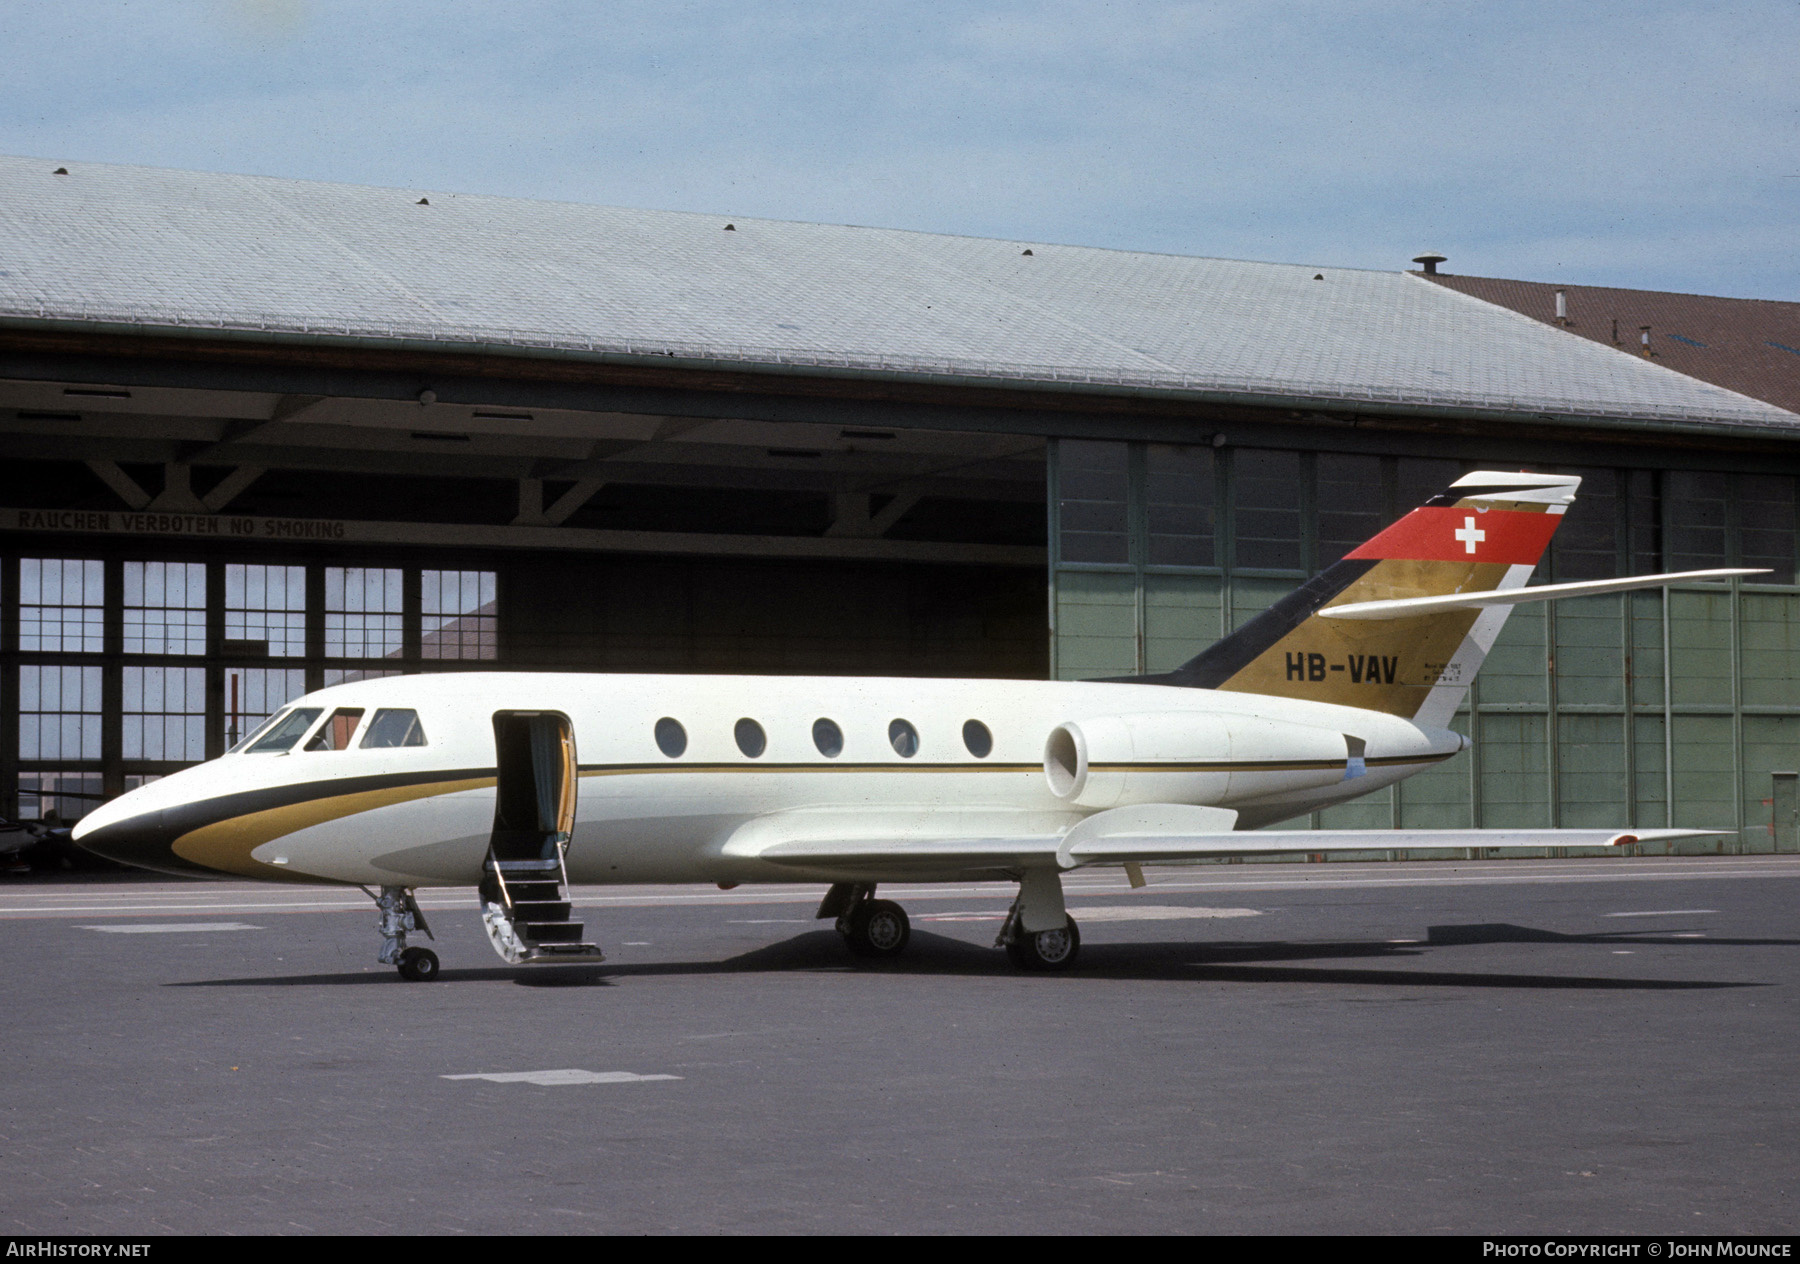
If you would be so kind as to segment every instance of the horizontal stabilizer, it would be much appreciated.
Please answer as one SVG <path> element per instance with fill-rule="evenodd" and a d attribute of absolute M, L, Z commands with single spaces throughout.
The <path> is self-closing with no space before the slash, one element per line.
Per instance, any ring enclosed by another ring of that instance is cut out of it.
<path fill-rule="evenodd" d="M 1367 850 L 1461 848 L 1600 847 L 1683 838 L 1711 837 L 1737 832 L 1733 830 L 1650 829 L 1633 831 L 1594 829 L 1378 830 L 1262 830 L 1180 839 L 1123 838 L 1096 840 L 1071 848 L 1070 867 L 1100 863 L 1177 861 L 1221 856 Z"/>
<path fill-rule="evenodd" d="M 1526 603 L 1654 588 L 1676 583 L 1754 575 L 1770 573 L 1765 569 L 1726 568 L 1566 583 L 1520 588 L 1352 603 L 1318 610 L 1319 617 L 1355 620 L 1384 620 L 1412 618 L 1459 610 L 1475 610 Z"/>

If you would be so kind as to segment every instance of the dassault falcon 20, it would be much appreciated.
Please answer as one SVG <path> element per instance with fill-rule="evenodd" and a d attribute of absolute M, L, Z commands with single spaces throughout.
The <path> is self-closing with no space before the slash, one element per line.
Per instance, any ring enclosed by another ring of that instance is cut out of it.
<path fill-rule="evenodd" d="M 225 756 L 136 789 L 87 815 L 73 835 L 81 845 L 118 860 L 163 871 L 377 887 L 382 960 L 413 981 L 437 977 L 439 959 L 407 936 L 430 931 L 412 893 L 420 887 L 477 886 L 489 940 L 506 962 L 599 960 L 571 915 L 568 884 L 829 882 L 818 916 L 833 918 L 854 954 L 877 959 L 900 953 L 910 937 L 904 910 L 874 896 L 878 883 L 1009 879 L 1020 887 L 997 941 L 1022 969 L 1063 969 L 1076 961 L 1080 934 L 1064 908 L 1060 875 L 1081 866 L 1142 864 L 1242 855 L 1413 846 L 1601 845 L 1717 832 L 1686 830 L 1284 830 L 1261 828 L 1375 791 L 1452 758 L 1469 744 L 1450 722 L 1514 604 L 1761 572 L 1733 569 L 1525 587 L 1580 483 L 1569 476 L 1482 472 L 1467 475 L 1188 663 L 1167 674 L 1091 682 L 795 677 L 485 673 L 386 678 L 327 688 L 287 705 Z"/>

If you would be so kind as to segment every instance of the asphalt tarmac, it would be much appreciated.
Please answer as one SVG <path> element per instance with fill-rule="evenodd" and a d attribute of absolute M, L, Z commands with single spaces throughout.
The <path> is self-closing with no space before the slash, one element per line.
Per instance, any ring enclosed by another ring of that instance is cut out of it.
<path fill-rule="evenodd" d="M 425 895 L 445 971 L 437 982 L 411 985 L 376 963 L 373 906 L 356 890 L 229 883 L 0 881 L 0 1233 L 1076 1233 L 1133 1232 L 1793 1234 L 1800 1225 L 1800 918 L 1800 857 L 1737 858 L 1230 866 L 1158 871 L 1136 892 L 1117 875 L 1074 875 L 1067 887 L 1084 939 L 1082 968 L 1068 976 L 1019 975 L 991 945 L 1011 887 L 882 888 L 913 914 L 913 943 L 901 963 L 854 966 L 829 925 L 811 919 L 822 888 L 578 888 L 577 902 L 610 960 L 599 966 L 506 967 L 486 945 L 468 891 Z"/>

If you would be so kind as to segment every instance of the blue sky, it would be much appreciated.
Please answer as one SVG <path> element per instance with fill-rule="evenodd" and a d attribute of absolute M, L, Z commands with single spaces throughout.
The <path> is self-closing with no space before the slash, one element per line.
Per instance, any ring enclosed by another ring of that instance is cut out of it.
<path fill-rule="evenodd" d="M 79 0 L 43 5 L 0 6 L 0 152 L 779 218 L 863 224 L 1319 265 L 1400 268 L 1426 247 L 1450 255 L 1449 272 L 1800 300 L 1800 5 L 1785 3 L 1260 3 L 798 3 L 718 2 L 337 3 L 333 0 Z"/>

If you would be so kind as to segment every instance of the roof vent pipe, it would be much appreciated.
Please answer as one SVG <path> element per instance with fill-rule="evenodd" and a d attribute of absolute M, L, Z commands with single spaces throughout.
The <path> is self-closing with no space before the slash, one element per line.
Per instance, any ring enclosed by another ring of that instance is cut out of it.
<path fill-rule="evenodd" d="M 1429 251 L 1415 257 L 1412 261 L 1421 265 L 1425 275 L 1437 275 L 1437 265 L 1447 261 L 1447 256 L 1437 252 Z"/>
<path fill-rule="evenodd" d="M 1558 323 L 1565 325 L 1569 324 L 1568 317 L 1566 291 L 1559 289 L 1555 291 L 1555 312 Z"/>

